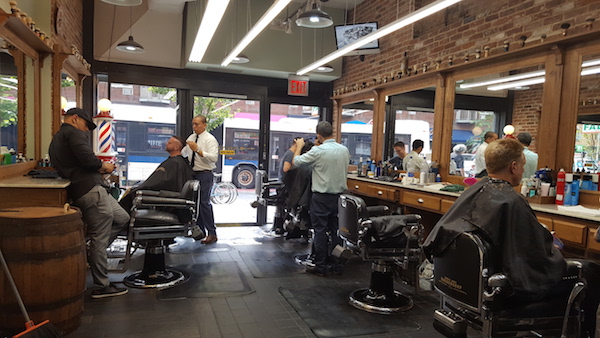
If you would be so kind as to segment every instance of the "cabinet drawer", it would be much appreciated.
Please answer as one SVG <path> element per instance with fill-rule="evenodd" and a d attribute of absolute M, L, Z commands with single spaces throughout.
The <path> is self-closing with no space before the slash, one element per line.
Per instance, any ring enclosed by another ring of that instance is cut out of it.
<path fill-rule="evenodd" d="M 356 181 L 348 181 L 348 185 L 349 190 L 353 192 L 371 197 L 393 201 L 395 200 L 395 189 L 386 187 L 385 186 L 372 184 Z"/>
<path fill-rule="evenodd" d="M 404 191 L 401 200 L 401 204 L 412 206 L 418 208 L 423 208 L 438 211 L 440 211 L 441 198 L 434 196 L 426 194 L 407 191 Z"/>
<path fill-rule="evenodd" d="M 554 230 L 556 234 L 562 240 L 563 240 L 582 245 L 586 245 L 586 240 L 587 228 L 586 226 L 563 221 L 554 219 L 553 224 Z"/>
<path fill-rule="evenodd" d="M 545 225 L 550 231 L 554 230 L 552 217 L 551 219 L 550 217 L 539 216 L 537 218 L 539 222 Z"/>
<path fill-rule="evenodd" d="M 595 237 L 597 229 L 594 229 L 588 228 L 588 233 L 587 248 L 591 250 L 600 251 L 600 243 L 596 242 Z"/>
<path fill-rule="evenodd" d="M 441 202 L 440 210 L 442 213 L 446 213 L 454 203 L 454 200 L 442 199 Z"/>

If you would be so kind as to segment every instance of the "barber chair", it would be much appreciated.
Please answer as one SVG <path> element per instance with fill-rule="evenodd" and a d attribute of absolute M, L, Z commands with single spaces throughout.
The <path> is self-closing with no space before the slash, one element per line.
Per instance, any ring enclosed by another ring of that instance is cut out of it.
<path fill-rule="evenodd" d="M 419 245 L 422 240 L 423 228 L 420 215 L 398 215 L 372 216 L 388 213 L 387 207 L 367 207 L 363 199 L 352 195 L 342 194 L 339 199 L 339 235 L 344 240 L 346 248 L 360 255 L 364 261 L 372 261 L 371 279 L 369 288 L 356 290 L 349 295 L 349 303 L 359 309 L 374 313 L 387 314 L 412 309 L 413 303 L 411 298 L 393 289 L 394 277 L 401 274 L 398 270 L 404 270 L 413 269 L 416 276 L 418 266 L 422 259 L 422 251 Z"/>
<path fill-rule="evenodd" d="M 168 245 L 172 243 L 174 238 L 178 236 L 185 236 L 197 238 L 204 237 L 201 230 L 195 225 L 199 203 L 200 185 L 199 181 L 191 180 L 185 183 L 181 192 L 138 190 L 134 199 L 129 228 L 125 264 L 126 268 L 131 258 L 133 242 L 145 247 L 144 265 L 142 270 L 124 278 L 124 282 L 127 286 L 142 288 L 163 288 L 187 281 L 188 277 L 182 272 L 166 267 L 165 260 L 165 254 Z"/>
<path fill-rule="evenodd" d="M 506 299 L 505 295 L 510 288 L 507 277 L 495 264 L 496 258 L 490 245 L 476 233 L 462 233 L 454 242 L 439 255 L 434 257 L 434 278 L 435 288 L 440 296 L 440 308 L 434 311 L 434 328 L 447 337 L 466 337 L 467 325 L 480 332 L 483 337 L 524 337 L 578 337 L 581 327 L 582 313 L 580 309 L 580 302 L 584 296 L 586 286 L 581 278 L 582 263 L 575 261 L 568 261 L 568 270 L 561 283 L 566 283 L 566 290 L 572 290 L 562 295 L 556 295 L 536 302 L 516 304 Z"/>

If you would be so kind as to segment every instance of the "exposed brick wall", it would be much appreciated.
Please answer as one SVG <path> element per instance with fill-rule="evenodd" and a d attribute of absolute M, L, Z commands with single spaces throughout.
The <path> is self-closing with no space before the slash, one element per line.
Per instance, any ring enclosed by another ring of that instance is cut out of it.
<path fill-rule="evenodd" d="M 515 91 L 512 123 L 515 128 L 515 135 L 521 132 L 529 132 L 533 139 L 533 141 L 529 148 L 535 152 L 539 146 L 536 141 L 538 132 L 538 127 L 541 113 L 542 104 L 543 84 L 529 86 L 530 89 L 522 91 Z"/>
<path fill-rule="evenodd" d="M 338 88 L 368 81 L 388 75 L 399 70 L 403 52 L 408 52 L 409 67 L 421 66 L 426 63 L 432 66 L 436 60 L 442 60 L 442 67 L 446 67 L 449 55 L 453 57 L 455 63 L 462 62 L 468 53 L 472 59 L 476 50 L 488 45 L 491 53 L 502 53 L 504 41 L 510 41 L 510 48 L 519 48 L 519 36 L 527 36 L 529 41 L 539 40 L 544 33 L 548 38 L 561 34 L 560 24 L 568 21 L 573 29 L 581 28 L 589 16 L 597 19 L 600 8 L 600 1 L 592 0 L 496 0 L 492 1 L 464 0 L 441 13 L 414 25 L 406 27 L 379 40 L 381 53 L 374 55 L 366 55 L 364 61 L 360 61 L 358 56 L 344 57 L 343 66 L 343 77 L 335 81 L 334 88 Z M 357 6 L 355 18 L 353 11 L 348 14 L 348 22 L 362 22 L 377 21 L 381 27 L 414 10 L 415 6 L 420 6 L 431 1 L 415 0 L 368 0 Z M 413 39 L 413 33 L 419 37 Z"/>
<path fill-rule="evenodd" d="M 61 34 L 57 34 L 53 28 L 52 38 L 63 46 L 67 52 L 71 52 L 71 46 L 74 45 L 81 53 L 83 50 L 83 25 L 82 21 L 83 15 L 83 1 L 79 0 L 52 0 L 52 6 L 51 21 L 52 27 L 55 27 L 56 11 L 59 6 L 63 12 L 63 17 L 62 27 L 64 28 L 61 32 Z"/>

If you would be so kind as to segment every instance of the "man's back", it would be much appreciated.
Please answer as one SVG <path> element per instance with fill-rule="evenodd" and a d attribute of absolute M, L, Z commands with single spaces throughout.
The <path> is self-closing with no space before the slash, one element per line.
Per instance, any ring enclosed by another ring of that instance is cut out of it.
<path fill-rule="evenodd" d="M 525 156 L 526 160 L 525 166 L 524 169 L 523 178 L 530 178 L 538 169 L 538 154 L 535 153 L 527 148 L 525 148 L 523 152 Z"/>
<path fill-rule="evenodd" d="M 338 143 L 333 139 L 328 139 L 321 145 L 313 148 L 308 152 L 295 158 L 293 163 L 299 165 L 306 164 L 312 166 L 312 191 L 323 193 L 340 193 L 347 189 L 346 176 L 350 157 L 348 149 L 344 146 Z"/>

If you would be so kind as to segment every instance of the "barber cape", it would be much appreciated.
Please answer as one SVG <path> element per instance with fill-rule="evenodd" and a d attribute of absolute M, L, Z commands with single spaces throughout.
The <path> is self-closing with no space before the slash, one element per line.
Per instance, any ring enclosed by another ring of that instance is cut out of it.
<path fill-rule="evenodd" d="M 453 205 L 436 224 L 425 241 L 424 248 L 427 257 L 439 255 L 463 232 L 476 232 L 491 244 L 494 251 L 500 254 L 497 261 L 501 265 L 503 272 L 507 275 L 513 289 L 514 295 L 518 297 L 535 298 L 542 296 L 552 288 L 561 278 L 566 268 L 566 263 L 559 250 L 553 246 L 553 237 L 549 231 L 539 223 L 534 212 L 524 198 L 506 181 L 485 177 L 462 193 Z"/>

